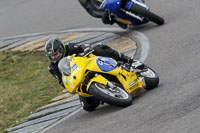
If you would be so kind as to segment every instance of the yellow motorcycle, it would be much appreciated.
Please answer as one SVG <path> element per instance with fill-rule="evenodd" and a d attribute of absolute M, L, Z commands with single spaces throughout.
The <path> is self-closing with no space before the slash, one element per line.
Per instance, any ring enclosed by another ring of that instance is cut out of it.
<path fill-rule="evenodd" d="M 159 78 L 156 72 L 149 67 L 142 63 L 138 61 L 136 61 L 130 65 L 130 64 L 119 62 L 111 58 L 99 56 L 95 56 L 91 51 L 86 54 L 82 55 L 72 55 L 64 58 L 59 62 L 58 66 L 59 70 L 62 74 L 62 79 L 65 87 L 69 92 L 73 94 L 78 93 L 82 97 L 89 97 L 93 96 L 100 101 L 116 106 L 124 107 L 128 106 L 132 104 L 132 97 L 145 89 L 148 90 L 155 88 L 159 82 Z"/>

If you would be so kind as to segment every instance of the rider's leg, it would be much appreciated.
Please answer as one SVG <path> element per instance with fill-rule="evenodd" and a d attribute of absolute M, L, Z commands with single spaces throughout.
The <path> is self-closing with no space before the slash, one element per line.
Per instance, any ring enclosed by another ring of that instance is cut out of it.
<path fill-rule="evenodd" d="M 112 58 L 118 61 L 122 61 L 126 63 L 132 63 L 133 61 L 133 57 L 130 57 L 113 49 L 107 45 L 102 43 L 99 44 L 94 47 L 93 46 L 94 51 L 93 53 L 98 56 L 104 56 Z"/>
<path fill-rule="evenodd" d="M 94 51 L 93 53 L 98 56 L 103 56 L 110 57 L 118 61 L 122 61 L 126 63 L 129 63 L 134 66 L 137 66 L 137 68 L 140 67 L 142 67 L 143 63 L 139 62 L 141 61 L 135 60 L 134 61 L 133 56 L 131 57 L 128 56 L 113 49 L 107 45 L 100 43 L 102 44 L 99 44 L 94 47 L 93 46 Z"/>

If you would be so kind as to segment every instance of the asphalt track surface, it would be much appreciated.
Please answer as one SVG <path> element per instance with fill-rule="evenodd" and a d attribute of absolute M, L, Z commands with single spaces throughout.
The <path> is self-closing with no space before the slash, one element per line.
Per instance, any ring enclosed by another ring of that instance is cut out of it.
<path fill-rule="evenodd" d="M 107 105 L 102 106 L 95 111 L 91 113 L 81 110 L 77 113 L 67 119 L 43 132 L 46 133 L 103 133 L 113 133 L 111 132 L 120 133 L 162 133 L 200 133 L 200 77 L 200 25 L 200 0 L 184 0 L 180 1 L 176 0 L 155 0 L 153 1 L 146 1 L 153 11 L 158 13 L 165 18 L 166 24 L 162 26 L 158 26 L 151 23 L 143 26 L 133 28 L 132 30 L 141 32 L 147 36 L 150 43 L 150 47 L 148 55 L 144 62 L 155 69 L 158 73 L 160 77 L 160 85 L 155 89 L 144 93 L 134 98 L 132 105 L 126 108 L 120 108 Z M 60 0 L 58 4 L 56 0 L 45 0 L 41 1 L 37 0 L 31 1 L 23 0 L 7 1 L 0 1 L 0 15 L 1 19 L 0 24 L 0 36 L 4 37 L 37 32 L 43 32 L 67 29 L 72 28 L 105 27 L 100 21 L 89 16 L 79 5 L 77 1 L 73 0 Z M 131 32 L 120 33 L 125 36 L 131 36 Z M 138 52 L 142 52 L 140 46 Z M 138 54 L 135 58 L 140 58 Z"/>

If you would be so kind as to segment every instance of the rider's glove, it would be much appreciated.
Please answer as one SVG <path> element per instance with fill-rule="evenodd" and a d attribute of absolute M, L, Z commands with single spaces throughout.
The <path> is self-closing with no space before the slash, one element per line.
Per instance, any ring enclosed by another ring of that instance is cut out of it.
<path fill-rule="evenodd" d="M 122 53 L 119 53 L 119 57 L 122 58 L 120 60 L 126 63 L 130 63 L 129 64 L 133 63 L 133 57 L 130 57 Z"/>
<path fill-rule="evenodd" d="M 109 10 L 105 10 L 105 12 L 103 16 L 102 17 L 102 22 L 105 24 L 110 24 L 110 25 L 114 24 L 113 16 L 111 14 Z"/>
<path fill-rule="evenodd" d="M 133 60 L 133 63 L 130 65 L 134 68 L 138 68 L 143 67 L 143 63 L 138 60 Z"/>
<path fill-rule="evenodd" d="M 63 82 L 61 81 L 59 81 L 59 84 L 65 89 L 66 89 Z"/>

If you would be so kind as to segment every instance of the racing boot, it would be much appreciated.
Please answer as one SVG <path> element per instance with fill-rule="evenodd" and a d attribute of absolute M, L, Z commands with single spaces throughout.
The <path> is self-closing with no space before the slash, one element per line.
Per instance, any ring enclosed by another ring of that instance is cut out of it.
<path fill-rule="evenodd" d="M 82 105 L 83 109 L 89 112 L 91 112 L 95 110 L 100 104 L 100 101 L 98 100 L 94 97 L 93 96 L 89 97 L 84 97 L 79 95 L 79 98 Z"/>
<path fill-rule="evenodd" d="M 119 24 L 117 25 L 123 29 L 127 29 L 129 27 L 127 26 L 129 25 L 125 24 L 115 21 L 116 24 Z"/>

